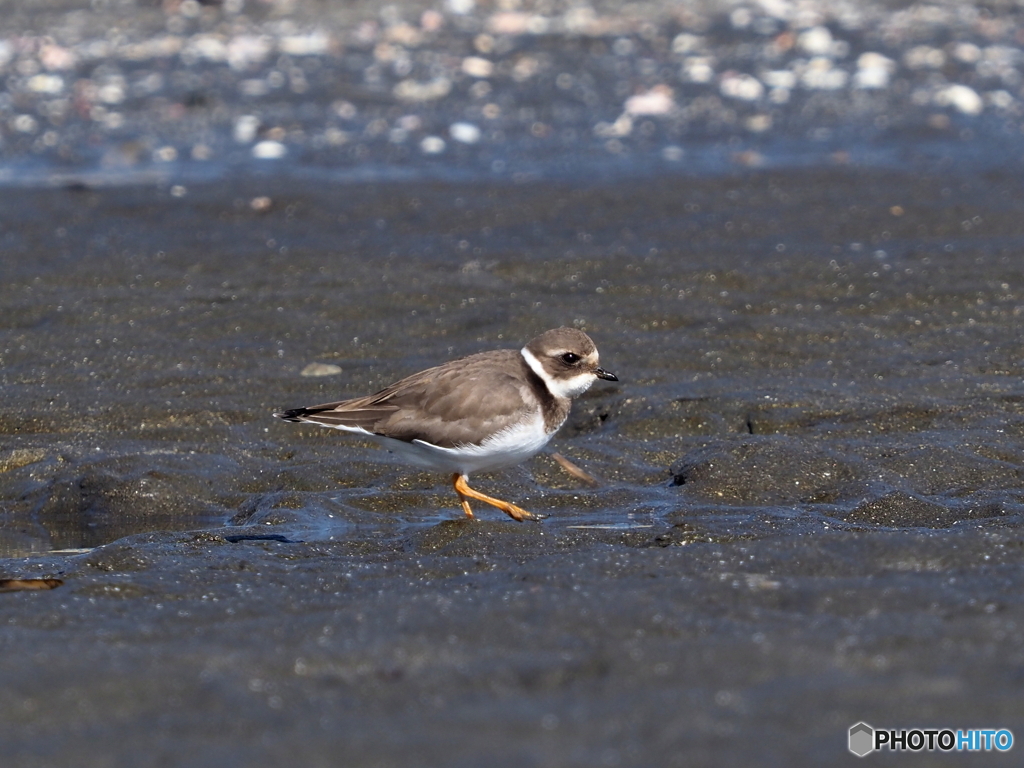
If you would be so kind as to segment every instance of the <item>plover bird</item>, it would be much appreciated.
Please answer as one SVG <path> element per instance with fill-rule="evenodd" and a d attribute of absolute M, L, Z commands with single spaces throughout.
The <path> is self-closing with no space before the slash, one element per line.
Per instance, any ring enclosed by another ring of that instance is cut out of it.
<path fill-rule="evenodd" d="M 449 473 L 467 518 L 473 518 L 470 499 L 493 505 L 518 521 L 543 519 L 511 503 L 483 494 L 467 485 L 470 473 L 495 470 L 518 464 L 540 451 L 568 417 L 572 399 L 586 391 L 597 379 L 619 381 L 615 375 L 599 367 L 598 352 L 592 340 L 582 331 L 565 327 L 543 332 L 520 350 L 494 350 L 460 358 L 409 376 L 369 396 L 278 412 L 273 415 L 290 422 L 307 422 L 342 430 L 375 440 L 411 464 Z"/>

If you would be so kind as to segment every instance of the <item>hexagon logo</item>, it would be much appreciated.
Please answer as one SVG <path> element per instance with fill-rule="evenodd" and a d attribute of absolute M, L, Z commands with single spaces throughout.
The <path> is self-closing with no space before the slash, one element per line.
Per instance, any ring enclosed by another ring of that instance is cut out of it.
<path fill-rule="evenodd" d="M 873 727 L 863 722 L 859 722 L 849 728 L 848 747 L 850 752 L 859 757 L 863 757 L 874 751 L 873 737 L 874 731 Z"/>

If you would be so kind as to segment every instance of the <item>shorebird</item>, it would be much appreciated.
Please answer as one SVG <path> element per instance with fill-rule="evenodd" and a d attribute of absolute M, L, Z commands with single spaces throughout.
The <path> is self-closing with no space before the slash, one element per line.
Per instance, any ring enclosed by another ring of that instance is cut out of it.
<path fill-rule="evenodd" d="M 365 397 L 287 410 L 273 414 L 289 422 L 306 422 L 337 429 L 372 439 L 411 464 L 449 473 L 465 515 L 472 520 L 471 499 L 495 506 L 517 521 L 544 519 L 509 502 L 482 493 L 470 487 L 467 480 L 472 472 L 496 470 L 521 463 L 541 450 L 568 417 L 572 399 L 586 391 L 596 380 L 618 381 L 617 377 L 599 366 L 599 356 L 593 341 L 582 331 L 564 327 L 543 332 L 519 350 L 504 349 L 478 353 L 418 372 Z"/>

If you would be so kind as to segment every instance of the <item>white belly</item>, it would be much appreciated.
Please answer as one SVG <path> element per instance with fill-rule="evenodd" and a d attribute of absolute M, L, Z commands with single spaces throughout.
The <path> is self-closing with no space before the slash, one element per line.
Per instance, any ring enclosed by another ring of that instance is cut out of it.
<path fill-rule="evenodd" d="M 478 445 L 466 445 L 449 448 L 440 447 L 418 440 L 407 442 L 372 434 L 360 429 L 342 429 L 373 439 L 409 463 L 438 471 L 468 475 L 475 472 L 494 470 L 519 464 L 539 452 L 549 441 L 554 432 L 546 432 L 542 414 L 538 412 L 536 416 L 525 419 L 513 426 L 496 433 Z"/>

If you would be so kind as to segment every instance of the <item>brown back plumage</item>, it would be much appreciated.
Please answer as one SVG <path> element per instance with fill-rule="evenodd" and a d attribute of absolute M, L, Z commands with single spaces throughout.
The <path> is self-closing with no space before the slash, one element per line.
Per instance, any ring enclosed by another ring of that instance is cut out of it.
<path fill-rule="evenodd" d="M 287 421 L 315 423 L 409 442 L 420 440 L 443 448 L 476 445 L 529 419 L 543 418 L 543 432 L 550 435 L 566 420 L 571 404 L 570 398 L 582 393 L 597 378 L 618 381 L 616 376 L 598 367 L 598 353 L 591 339 L 580 330 L 565 327 L 547 331 L 530 340 L 523 351 L 497 350 L 468 356 L 413 374 L 369 396 L 285 411 L 274 415 Z"/>
<path fill-rule="evenodd" d="M 329 426 L 364 430 L 370 433 L 405 441 L 422 440 L 443 447 L 471 444 L 482 434 L 490 434 L 512 425 L 524 417 L 536 403 L 535 396 L 524 382 L 522 358 L 516 350 L 499 350 L 476 354 L 440 365 L 409 376 L 369 396 L 286 411 L 278 415 L 285 420 L 313 422 Z"/>

